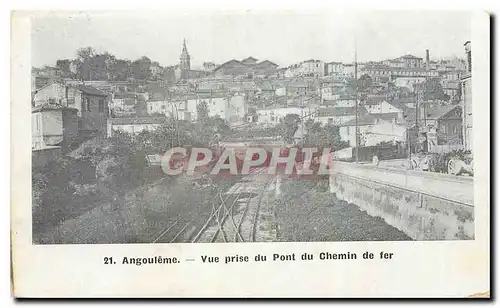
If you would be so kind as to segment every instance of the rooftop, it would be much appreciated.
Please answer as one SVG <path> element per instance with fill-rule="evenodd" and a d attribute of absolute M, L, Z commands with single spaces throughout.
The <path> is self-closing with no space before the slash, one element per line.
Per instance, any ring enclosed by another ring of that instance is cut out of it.
<path fill-rule="evenodd" d="M 112 123 L 110 124 L 118 125 L 122 125 L 143 124 L 161 124 L 165 122 L 166 121 L 166 117 L 132 117 L 128 118 L 111 118 L 107 119 Z"/>
<path fill-rule="evenodd" d="M 398 113 L 382 113 L 378 114 L 366 114 L 359 117 L 357 121 L 357 125 L 371 125 L 378 124 L 378 121 L 382 120 L 380 121 L 390 122 L 397 119 L 398 115 Z M 343 126 L 355 126 L 356 124 L 356 120 L 352 120 L 340 125 Z"/>
<path fill-rule="evenodd" d="M 32 113 L 38 112 L 44 110 L 69 110 L 77 112 L 78 110 L 79 109 L 66 107 L 60 104 L 47 102 L 32 108 Z"/>
<path fill-rule="evenodd" d="M 452 111 L 453 110 L 457 109 L 458 112 L 458 109 L 461 113 L 461 107 L 457 105 L 453 105 L 455 106 L 437 106 L 430 108 L 426 108 L 427 119 L 434 119 L 436 120 L 441 118 Z M 455 117 L 459 118 L 462 117 L 458 115 Z"/>
<path fill-rule="evenodd" d="M 415 55 L 407 54 L 409 55 L 405 55 L 399 58 L 406 59 L 422 59 L 424 58 L 413 56 Z"/>
<path fill-rule="evenodd" d="M 355 115 L 356 113 L 356 108 L 354 107 L 324 107 L 317 110 L 317 116 L 319 117 L 338 116 Z"/>
<path fill-rule="evenodd" d="M 376 105 L 382 102 L 387 100 L 386 95 L 374 95 L 367 97 L 364 102 L 364 105 Z"/>
<path fill-rule="evenodd" d="M 75 87 L 81 91 L 83 93 L 88 95 L 99 96 L 106 96 L 108 95 L 103 92 L 102 92 L 95 88 L 90 86 L 80 85 L 76 85 Z"/>

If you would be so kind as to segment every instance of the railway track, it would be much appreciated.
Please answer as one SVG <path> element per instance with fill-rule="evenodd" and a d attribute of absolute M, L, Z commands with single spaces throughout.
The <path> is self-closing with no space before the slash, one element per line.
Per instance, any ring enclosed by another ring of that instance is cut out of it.
<path fill-rule="evenodd" d="M 252 225 L 250 234 L 245 237 L 242 234 L 242 225 L 249 212 L 250 204 L 253 198 L 248 197 L 243 207 L 243 211 L 237 222 L 235 220 L 235 208 L 242 195 L 249 184 L 244 184 L 235 195 L 229 194 L 225 199 L 223 190 L 218 190 L 216 194 L 211 201 L 211 212 L 203 225 L 199 229 L 193 223 L 195 219 L 187 219 L 180 217 L 171 224 L 156 237 L 153 243 L 165 242 L 168 238 L 168 243 L 173 243 L 182 239 L 184 243 L 187 240 L 193 243 L 198 242 L 208 229 L 214 225 L 211 223 L 215 221 L 216 229 L 214 233 L 208 238 L 209 242 L 228 242 L 232 241 L 236 242 L 255 241 L 256 226 L 258 218 L 260 204 L 264 193 L 264 188 L 268 186 L 272 180 L 268 180 L 264 185 L 258 195 L 258 199 L 256 209 L 251 218 Z M 267 169 L 261 169 L 259 170 L 250 172 L 253 176 L 258 175 Z M 186 234 L 189 230 L 191 234 Z"/>
<path fill-rule="evenodd" d="M 152 243 L 164 242 L 163 241 L 163 239 L 169 239 L 168 242 L 171 243 L 175 242 L 185 231 L 188 227 L 192 224 L 193 220 L 185 220 L 185 219 L 181 217 L 176 220 L 168 227 L 161 233 L 158 235 Z"/>
<path fill-rule="evenodd" d="M 244 202 L 243 209 L 237 222 L 235 220 L 235 209 L 237 201 L 240 200 L 243 193 L 248 184 L 243 186 L 229 207 L 229 208 L 222 204 L 226 210 L 221 223 L 222 228 L 216 231 L 216 232 L 210 242 L 216 242 L 218 234 L 223 234 L 222 241 L 227 242 L 229 237 L 224 227 L 227 220 L 230 219 L 230 224 L 233 232 L 231 237 L 234 242 L 250 242 L 255 241 L 256 228 L 259 215 L 260 204 L 264 194 L 265 188 L 274 180 L 272 179 L 265 182 L 257 196 L 257 203 L 254 211 L 251 215 L 251 230 L 247 234 L 243 235 L 242 225 L 249 214 L 251 202 L 256 198 L 249 196 Z M 260 174 L 265 168 L 254 173 L 254 175 Z"/>

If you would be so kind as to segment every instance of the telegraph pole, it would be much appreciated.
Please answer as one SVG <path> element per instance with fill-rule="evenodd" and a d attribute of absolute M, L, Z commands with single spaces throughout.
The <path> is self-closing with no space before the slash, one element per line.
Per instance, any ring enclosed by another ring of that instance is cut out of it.
<path fill-rule="evenodd" d="M 301 117 L 300 121 L 301 129 L 301 137 L 304 138 L 304 99 L 302 95 L 301 96 Z"/>
<path fill-rule="evenodd" d="M 355 68 L 354 76 L 355 82 L 355 162 L 358 163 L 358 148 L 359 144 L 358 137 L 358 88 L 357 67 L 357 38 L 355 38 L 355 64 L 354 62 Z"/>

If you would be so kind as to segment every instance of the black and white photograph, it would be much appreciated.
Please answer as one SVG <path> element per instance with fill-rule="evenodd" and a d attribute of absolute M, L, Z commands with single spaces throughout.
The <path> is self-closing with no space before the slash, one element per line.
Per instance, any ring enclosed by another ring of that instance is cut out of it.
<path fill-rule="evenodd" d="M 473 115 L 471 20 L 468 12 L 353 12 L 332 17 L 319 13 L 242 13 L 144 14 L 87 12 L 63 13 L 53 12 L 31 17 L 32 240 L 35 244 L 211 243 L 471 240 L 475 238 Z"/>
<path fill-rule="evenodd" d="M 55 6 L 47 10 L 12 11 L 11 18 L 10 80 L 11 86 L 10 200 L 11 278 L 12 295 L 19 298 L 383 298 L 491 298 L 490 161 L 491 14 L 481 11 L 410 7 L 320 3 L 291 0 L 288 9 L 272 2 L 247 4 L 217 0 L 203 7 L 187 0 L 177 4 L 131 6 L 124 2 L 118 8 L 105 3 L 84 9 Z"/>

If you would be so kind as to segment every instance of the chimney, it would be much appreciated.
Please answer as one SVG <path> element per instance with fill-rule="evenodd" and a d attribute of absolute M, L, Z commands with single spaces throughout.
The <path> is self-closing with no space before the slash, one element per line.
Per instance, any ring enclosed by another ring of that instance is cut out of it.
<path fill-rule="evenodd" d="M 426 70 L 429 70 L 430 68 L 430 58 L 429 51 L 427 48 L 426 53 Z"/>

